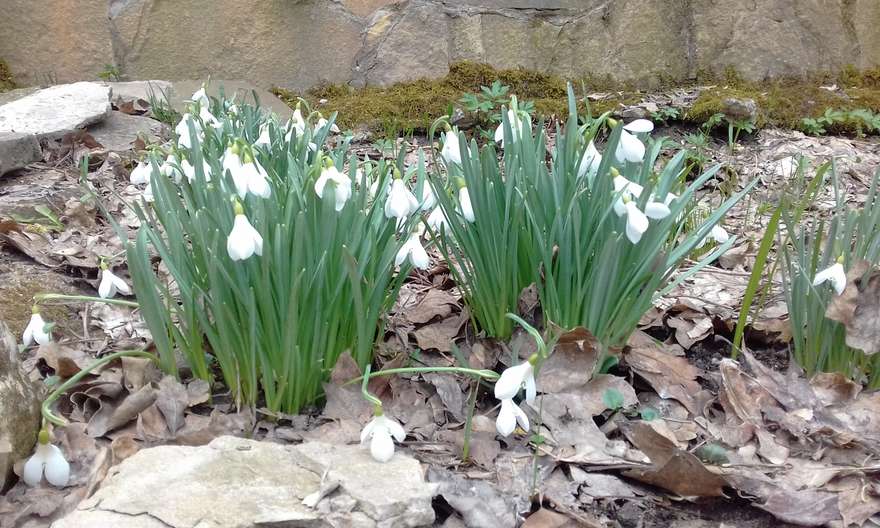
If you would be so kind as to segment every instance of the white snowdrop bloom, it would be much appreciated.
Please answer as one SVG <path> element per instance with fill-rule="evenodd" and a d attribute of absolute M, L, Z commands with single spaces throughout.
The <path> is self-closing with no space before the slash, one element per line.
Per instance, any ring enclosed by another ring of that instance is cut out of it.
<path fill-rule="evenodd" d="M 419 206 L 419 210 L 425 211 L 426 210 L 433 209 L 437 204 L 437 199 L 431 185 L 427 180 L 422 182 L 421 196 L 421 200 Z"/>
<path fill-rule="evenodd" d="M 319 118 L 316 124 L 315 131 L 322 129 L 327 126 L 328 122 L 324 117 L 319 114 Z M 334 122 L 330 127 L 330 132 L 339 134 L 340 130 Z"/>
<path fill-rule="evenodd" d="M 642 161 L 645 155 L 645 145 L 635 136 L 622 129 L 615 153 L 616 160 L 620 163 L 628 162 L 637 163 Z"/>
<path fill-rule="evenodd" d="M 654 130 L 654 124 L 652 121 L 645 119 L 637 119 L 623 126 L 623 129 L 630 132 L 635 134 L 642 133 L 649 133 Z"/>
<path fill-rule="evenodd" d="M 47 431 L 42 430 L 39 435 L 39 439 L 34 453 L 26 462 L 23 468 L 22 479 L 28 486 L 34 487 L 40 484 L 44 476 L 51 485 L 58 487 L 65 487 L 69 481 L 70 471 L 70 466 L 60 449 L 49 442 Z"/>
<path fill-rule="evenodd" d="M 230 258 L 234 261 L 244 260 L 255 254 L 261 257 L 262 253 L 263 239 L 257 230 L 252 226 L 247 218 L 244 214 L 243 209 L 240 204 L 236 203 L 236 213 L 233 227 L 227 239 L 227 251 Z"/>
<path fill-rule="evenodd" d="M 268 174 L 250 152 L 242 151 L 243 147 L 234 144 L 225 151 L 222 164 L 224 172 L 229 171 L 235 185 L 236 191 L 240 198 L 244 198 L 248 192 L 262 198 L 268 198 L 271 194 L 271 188 L 268 181 Z"/>
<path fill-rule="evenodd" d="M 256 145 L 270 146 L 271 141 L 268 124 L 263 124 L 260 129 L 260 135 L 254 143 Z"/>
<path fill-rule="evenodd" d="M 580 161 L 578 169 L 578 176 L 582 177 L 586 175 L 595 176 L 597 173 L 602 160 L 602 156 L 597 150 L 593 141 L 591 140 L 588 144 Z"/>
<path fill-rule="evenodd" d="M 218 123 L 222 126 L 219 121 L 210 111 L 208 107 L 202 106 L 199 111 L 199 117 L 205 125 L 217 127 Z"/>
<path fill-rule="evenodd" d="M 210 100 L 206 92 L 205 86 L 204 85 L 198 90 L 192 94 L 191 99 L 194 103 L 198 103 L 200 107 L 206 108 L 210 108 Z"/>
<path fill-rule="evenodd" d="M 728 241 L 730 237 L 728 232 L 719 224 L 714 225 L 710 232 L 710 236 L 716 243 L 722 244 Z"/>
<path fill-rule="evenodd" d="M 442 145 L 441 155 L 447 164 L 461 164 L 461 157 L 459 139 L 456 133 L 451 130 L 447 130 L 444 134 L 443 147 Z"/>
<path fill-rule="evenodd" d="M 51 341 L 51 333 L 45 330 L 46 323 L 35 307 L 29 322 L 23 333 L 23 344 L 26 346 L 30 346 L 35 342 L 40 345 L 45 345 Z"/>
<path fill-rule="evenodd" d="M 523 126 L 523 121 L 525 121 L 528 128 L 528 133 L 531 134 L 531 118 L 527 113 L 522 113 L 522 119 L 519 114 L 512 109 L 508 109 L 507 114 L 507 118 L 511 128 L 513 142 L 515 142 L 522 138 L 525 133 L 525 129 Z M 500 142 L 502 147 L 504 147 L 504 132 L 503 121 L 496 129 L 494 136 L 495 142 Z"/>
<path fill-rule="evenodd" d="M 644 190 L 643 186 L 629 180 L 621 175 L 618 175 L 613 178 L 612 182 L 615 192 L 619 192 L 623 191 L 633 197 L 638 198 Z"/>
<path fill-rule="evenodd" d="M 291 141 L 293 129 L 295 130 L 298 137 L 303 135 L 306 127 L 306 123 L 301 112 L 300 103 L 297 103 L 296 107 L 290 120 L 289 121 L 288 125 L 290 129 L 285 137 L 288 142 Z"/>
<path fill-rule="evenodd" d="M 396 421 L 383 415 L 377 415 L 365 426 L 361 433 L 361 445 L 365 445 L 369 440 L 371 456 L 378 462 L 388 462 L 393 456 L 395 447 L 394 440 L 401 442 L 405 439 L 406 434 L 402 426 Z"/>
<path fill-rule="evenodd" d="M 179 169 L 179 159 L 173 154 L 169 154 L 165 161 L 159 167 L 160 173 L 173 180 L 174 182 L 179 184 L 182 178 L 182 174 Z"/>
<path fill-rule="evenodd" d="M 627 219 L 625 232 L 628 239 L 634 244 L 638 243 L 643 235 L 647 230 L 649 226 L 649 218 L 654 219 L 662 219 L 667 217 L 671 212 L 668 207 L 664 203 L 649 201 L 645 206 L 644 212 L 638 208 L 636 202 L 628 197 L 625 197 L 619 202 L 623 204 L 623 212 L 621 213 L 618 207 L 618 203 L 615 203 L 615 210 L 621 216 L 626 215 Z"/>
<path fill-rule="evenodd" d="M 428 226 L 434 231 L 438 233 L 442 230 L 445 230 L 448 234 L 450 228 L 448 219 L 440 206 L 436 206 L 428 216 L 427 221 Z"/>
<path fill-rule="evenodd" d="M 475 221 L 475 217 L 470 198 L 468 188 L 463 186 L 459 190 L 459 202 L 460 210 L 462 214 L 467 221 L 472 223 Z"/>
<path fill-rule="evenodd" d="M 154 196 L 152 187 L 152 183 L 148 182 L 142 193 L 142 197 L 146 203 L 154 203 Z"/>
<path fill-rule="evenodd" d="M 323 199 L 324 195 L 324 191 L 328 182 L 331 183 L 332 190 L 335 194 L 335 211 L 341 211 L 347 201 L 351 198 L 352 192 L 352 183 L 349 177 L 339 171 L 330 161 L 328 166 L 322 168 L 321 174 L 317 180 L 314 188 L 317 195 Z"/>
<path fill-rule="evenodd" d="M 496 399 L 503 400 L 509 400 L 514 398 L 518 393 L 520 389 L 524 387 L 526 392 L 526 402 L 533 403 L 536 397 L 536 386 L 534 374 L 534 367 L 531 359 L 520 364 L 505 369 L 495 384 L 494 389 L 494 395 Z"/>
<path fill-rule="evenodd" d="M 847 279 L 845 270 L 839 258 L 833 265 L 817 273 L 814 278 L 813 286 L 817 286 L 830 281 L 837 295 L 841 295 L 846 287 Z"/>
<path fill-rule="evenodd" d="M 419 202 L 410 190 L 406 186 L 402 179 L 398 177 L 394 177 L 391 184 L 391 188 L 385 203 L 384 211 L 387 218 L 391 218 L 404 219 L 419 209 Z"/>
<path fill-rule="evenodd" d="M 122 279 L 111 272 L 106 266 L 106 264 L 102 264 L 101 278 L 98 289 L 99 297 L 106 299 L 113 298 L 117 292 L 123 295 L 130 295 L 132 291 L 129 285 Z"/>
<path fill-rule="evenodd" d="M 401 247 L 396 256 L 395 261 L 395 266 L 400 266 L 408 259 L 413 266 L 419 269 L 425 270 L 429 268 L 430 264 L 430 260 L 428 255 L 422 244 L 418 233 L 412 233 L 406 243 Z"/>
<path fill-rule="evenodd" d="M 185 148 L 192 148 L 190 130 L 191 126 L 197 138 L 202 139 L 202 128 L 198 121 L 189 113 L 185 113 L 179 122 L 175 127 L 175 132 L 178 136 L 178 146 Z"/>
<path fill-rule="evenodd" d="M 511 399 L 502 399 L 501 406 L 496 421 L 496 429 L 499 434 L 506 437 L 513 433 L 518 423 L 523 430 L 528 431 L 530 426 L 528 418 L 524 411 Z"/>
<path fill-rule="evenodd" d="M 181 162 L 180 166 L 183 173 L 191 184 L 194 182 L 196 175 L 195 167 L 186 159 Z M 203 171 L 206 183 L 207 182 L 211 181 L 211 177 L 212 171 L 210 166 L 207 161 L 203 158 Z"/>
<path fill-rule="evenodd" d="M 149 183 L 152 175 L 152 167 L 149 161 L 138 162 L 140 163 L 130 172 L 130 182 L 133 184 L 138 184 Z"/>

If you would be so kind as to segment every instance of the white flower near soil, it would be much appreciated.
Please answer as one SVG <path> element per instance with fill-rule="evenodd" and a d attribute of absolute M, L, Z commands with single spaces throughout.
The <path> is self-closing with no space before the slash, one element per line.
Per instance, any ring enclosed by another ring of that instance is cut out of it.
<path fill-rule="evenodd" d="M 210 111 L 207 106 L 202 106 L 199 111 L 199 117 L 205 125 L 211 126 L 215 128 L 222 128 L 222 124 Z"/>
<path fill-rule="evenodd" d="M 526 113 L 520 113 L 511 108 L 507 112 L 507 119 L 511 128 L 513 142 L 519 141 L 525 133 L 527 126 L 529 135 L 531 132 L 531 117 Z M 494 140 L 501 143 L 502 149 L 504 146 L 504 127 L 502 122 L 496 129 L 494 136 Z M 525 121 L 525 127 L 522 125 Z"/>
<path fill-rule="evenodd" d="M 475 217 L 467 187 L 463 186 L 459 190 L 459 205 L 462 216 L 469 222 L 475 222 Z"/>
<path fill-rule="evenodd" d="M 251 152 L 238 144 L 233 144 L 225 150 L 222 164 L 224 172 L 228 171 L 232 177 L 238 196 L 243 199 L 248 192 L 258 197 L 267 198 L 271 195 L 271 188 L 268 181 L 268 174 L 255 158 Z"/>
<path fill-rule="evenodd" d="M 445 160 L 447 164 L 454 164 L 461 165 L 461 157 L 459 140 L 457 134 L 452 130 L 447 130 L 444 134 L 443 144 L 441 152 L 441 156 Z"/>
<path fill-rule="evenodd" d="M 23 333 L 23 342 L 24 346 L 29 346 L 36 342 L 38 345 L 47 345 L 51 340 L 51 332 L 47 332 L 46 329 L 47 324 L 35 307 L 29 322 Z"/>
<path fill-rule="evenodd" d="M 149 161 L 138 162 L 140 163 L 130 172 L 130 182 L 133 184 L 138 184 L 149 183 L 152 175 L 152 167 Z"/>
<path fill-rule="evenodd" d="M 404 219 L 419 210 L 419 203 L 416 197 L 406 186 L 406 185 L 396 173 L 391 184 L 391 188 L 385 203 L 384 211 L 387 218 Z"/>
<path fill-rule="evenodd" d="M 424 211 L 432 209 L 437 205 L 437 199 L 432 188 L 430 183 L 427 180 L 422 182 L 421 195 L 421 200 L 419 204 L 419 210 Z"/>
<path fill-rule="evenodd" d="M 511 399 L 501 400 L 501 407 L 496 422 L 496 429 L 499 434 L 506 437 L 515 431 L 517 423 L 524 431 L 528 431 L 530 426 L 528 418 L 524 411 Z"/>
<path fill-rule="evenodd" d="M 642 133 L 651 133 L 654 129 L 654 124 L 652 121 L 645 119 L 637 119 L 623 126 L 623 129 L 635 134 Z"/>
<path fill-rule="evenodd" d="M 394 440 L 401 442 L 405 439 L 406 434 L 402 426 L 395 420 L 387 417 L 382 414 L 378 414 L 365 426 L 361 433 L 361 445 L 365 445 L 369 440 L 371 456 L 378 462 L 388 462 L 393 456 L 395 447 Z"/>
<path fill-rule="evenodd" d="M 518 365 L 505 369 L 495 384 L 494 391 L 495 398 L 501 401 L 501 407 L 496 422 L 496 430 L 503 436 L 507 436 L 515 430 L 517 423 L 525 430 L 529 430 L 529 422 L 525 413 L 512 399 L 525 387 L 526 403 L 533 404 L 537 395 L 536 384 L 534 374 L 534 357 L 530 359 Z"/>
<path fill-rule="evenodd" d="M 191 102 L 198 103 L 200 107 L 206 108 L 210 108 L 210 100 L 206 92 L 205 86 L 203 84 L 200 89 L 193 93 L 191 97 Z"/>
<path fill-rule="evenodd" d="M 347 201 L 351 198 L 352 192 L 352 183 L 350 178 L 346 175 L 338 170 L 327 157 L 325 166 L 322 169 L 321 174 L 317 180 L 314 188 L 316 193 L 320 198 L 324 199 L 324 192 L 329 182 L 331 189 L 335 196 L 335 211 L 341 211 Z"/>
<path fill-rule="evenodd" d="M 195 167 L 187 160 L 183 160 L 180 165 L 182 172 L 191 184 L 195 181 L 196 174 Z M 207 182 L 211 181 L 212 170 L 207 161 L 203 159 L 203 170 L 205 181 Z"/>
<path fill-rule="evenodd" d="M 260 135 L 254 143 L 256 145 L 268 146 L 271 145 L 271 139 L 268 124 L 263 124 L 260 129 Z"/>
<path fill-rule="evenodd" d="M 443 229 L 448 233 L 450 229 L 449 221 L 441 206 L 436 206 L 428 216 L 427 223 L 431 230 L 439 234 Z"/>
<path fill-rule="evenodd" d="M 645 155 L 646 149 L 644 144 L 635 136 L 622 129 L 615 153 L 615 157 L 619 163 L 629 162 L 638 163 L 642 161 Z"/>
<path fill-rule="evenodd" d="M 101 298 L 107 299 L 112 298 L 118 293 L 125 295 L 131 295 L 132 291 L 130 286 L 121 278 L 117 276 L 108 269 L 106 263 L 102 263 L 101 270 L 101 278 L 98 289 L 98 293 Z"/>
<path fill-rule="evenodd" d="M 837 295 L 841 295 L 846 287 L 847 280 L 846 273 L 840 258 L 833 265 L 817 273 L 814 278 L 813 286 L 818 286 L 826 282 L 830 282 Z"/>
<path fill-rule="evenodd" d="M 178 146 L 189 149 L 192 148 L 190 129 L 192 128 L 197 138 L 202 139 L 202 128 L 198 121 L 189 113 L 185 113 L 179 122 L 175 127 L 175 132 L 178 136 Z"/>
<path fill-rule="evenodd" d="M 240 261 L 248 258 L 255 254 L 259 256 L 262 256 L 263 239 L 257 230 L 251 225 L 240 204 L 236 202 L 234 225 L 227 239 L 227 251 L 230 258 L 234 261 Z"/>
<path fill-rule="evenodd" d="M 145 202 L 150 203 L 154 202 L 154 196 L 152 187 L 152 183 L 148 182 L 142 194 L 142 198 L 143 198 Z"/>
<path fill-rule="evenodd" d="M 174 180 L 175 183 L 180 183 L 182 176 L 179 170 L 179 159 L 173 154 L 169 154 L 163 163 L 159 167 L 159 172 L 169 178 Z"/>
<path fill-rule="evenodd" d="M 670 209 L 664 203 L 649 201 L 645 206 L 644 212 L 638 208 L 636 202 L 628 197 L 624 197 L 622 201 L 623 205 L 623 213 L 620 212 L 615 203 L 615 209 L 620 217 L 626 215 L 627 219 L 625 231 L 627 237 L 632 244 L 637 244 L 649 226 L 649 219 L 663 219 L 670 215 Z"/>
<path fill-rule="evenodd" d="M 295 130 L 298 137 L 303 135 L 306 127 L 306 123 L 301 112 L 300 103 L 298 102 L 291 118 L 289 121 L 289 126 L 291 127 L 285 138 L 289 142 L 291 141 L 293 129 Z"/>
<path fill-rule="evenodd" d="M 714 225 L 710 232 L 710 236 L 715 242 L 719 244 L 723 244 L 729 240 L 730 236 L 724 227 L 719 224 Z"/>
<path fill-rule="evenodd" d="M 47 431 L 42 430 L 39 435 L 34 454 L 25 463 L 22 473 L 22 479 L 28 486 L 35 487 L 41 483 L 44 476 L 51 485 L 62 488 L 68 484 L 70 473 L 70 466 L 60 449 L 49 442 Z"/>
<path fill-rule="evenodd" d="M 320 130 L 327 126 L 328 122 L 324 117 L 319 114 L 319 118 L 316 124 L 315 131 Z M 339 134 L 340 130 L 334 122 L 330 127 L 330 132 Z"/>
<path fill-rule="evenodd" d="M 412 233 L 409 238 L 400 249 L 397 254 L 395 260 L 395 265 L 399 266 L 408 260 L 416 268 L 424 270 L 428 269 L 430 265 L 430 259 L 422 244 L 418 233 Z"/>
<path fill-rule="evenodd" d="M 581 177 L 588 175 L 592 177 L 596 175 L 602 160 L 602 156 L 597 150 L 593 141 L 591 140 L 588 144 L 581 158 L 578 169 L 578 176 Z"/>

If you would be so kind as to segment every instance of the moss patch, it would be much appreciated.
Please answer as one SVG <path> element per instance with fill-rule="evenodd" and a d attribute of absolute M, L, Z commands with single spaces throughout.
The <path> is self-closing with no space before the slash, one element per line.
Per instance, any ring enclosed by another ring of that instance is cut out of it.
<path fill-rule="evenodd" d="M 0 92 L 8 91 L 16 87 L 11 71 L 8 66 L 6 62 L 0 59 Z"/>

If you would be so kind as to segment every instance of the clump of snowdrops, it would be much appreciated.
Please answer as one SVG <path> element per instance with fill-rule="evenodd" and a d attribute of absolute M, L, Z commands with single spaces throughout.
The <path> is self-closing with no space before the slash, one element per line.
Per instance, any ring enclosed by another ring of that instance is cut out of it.
<path fill-rule="evenodd" d="M 800 170 L 792 195 L 805 197 L 800 202 L 784 207 L 782 214 L 791 242 L 783 245 L 783 287 L 788 308 L 792 338 L 793 357 L 809 376 L 819 372 L 839 372 L 874 389 L 880 387 L 880 360 L 846 344 L 846 328 L 839 322 L 826 317 L 826 311 L 835 298 L 843 294 L 848 282 L 848 272 L 861 263 L 868 262 L 868 272 L 880 263 L 880 205 L 878 201 L 878 185 L 880 172 L 875 174 L 863 206 L 856 208 L 846 204 L 831 163 L 821 166 L 811 181 L 806 182 Z M 824 188 L 829 179 L 835 192 L 836 204 L 829 221 L 815 219 L 808 221 L 802 218 L 805 205 L 815 200 L 817 191 Z"/>
<path fill-rule="evenodd" d="M 387 212 L 386 204 L 398 186 L 399 170 L 388 162 L 361 162 L 350 153 L 348 137 L 335 136 L 334 147 L 328 139 L 336 129 L 333 123 L 299 105 L 290 120 L 283 124 L 259 108 L 211 98 L 198 91 L 176 129 L 176 142 L 153 152 L 132 172 L 132 181 L 145 183 L 143 200 L 132 205 L 142 224 L 127 251 L 128 264 L 141 312 L 149 327 L 164 369 L 176 374 L 175 350 L 180 351 L 195 376 L 210 380 L 217 370 L 238 401 L 247 405 L 262 401 L 269 410 L 292 413 L 321 396 L 321 387 L 339 356 L 347 350 L 362 368 L 371 361 L 375 341 L 381 333 L 383 319 L 411 265 L 410 236 L 414 206 Z"/>

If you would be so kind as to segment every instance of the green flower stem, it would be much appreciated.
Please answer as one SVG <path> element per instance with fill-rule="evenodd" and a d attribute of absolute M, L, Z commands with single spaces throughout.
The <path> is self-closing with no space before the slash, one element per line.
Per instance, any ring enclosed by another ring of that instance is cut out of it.
<path fill-rule="evenodd" d="M 64 393 L 92 371 L 120 357 L 141 357 L 152 360 L 158 364 L 158 358 L 154 355 L 144 351 L 138 350 L 126 350 L 116 352 L 100 358 L 81 371 L 72 376 L 49 394 L 42 404 L 41 410 L 44 421 L 48 421 L 57 426 L 65 426 L 69 423 L 62 418 L 54 414 L 50 408 L 53 403 Z"/>
<path fill-rule="evenodd" d="M 490 380 L 496 380 L 501 376 L 493 371 L 484 369 L 482 370 L 460 367 L 408 367 L 406 368 L 399 368 L 383 370 L 373 373 L 368 372 L 363 376 L 348 381 L 343 385 L 348 385 L 363 381 L 364 388 L 369 378 L 397 374 L 420 373 L 460 373 Z"/>
<path fill-rule="evenodd" d="M 49 294 L 38 294 L 34 296 L 35 303 L 39 304 L 45 301 L 57 300 L 61 300 L 79 302 L 102 302 L 108 304 L 113 304 L 135 308 L 139 308 L 139 304 L 136 302 L 117 299 L 105 299 L 100 297 L 77 295 Z"/>
<path fill-rule="evenodd" d="M 475 411 L 476 402 L 479 389 L 479 381 L 472 386 L 468 400 L 467 414 L 464 431 L 464 440 L 462 450 L 462 461 L 465 462 L 468 460 L 470 452 L 470 443 L 472 435 L 473 416 Z"/>
<path fill-rule="evenodd" d="M 377 397 L 369 392 L 368 388 L 368 384 L 371 377 L 371 365 L 367 363 L 364 376 L 362 376 L 362 382 L 361 391 L 364 398 L 375 406 L 376 411 L 375 414 L 381 414 L 382 404 L 381 400 Z"/>

